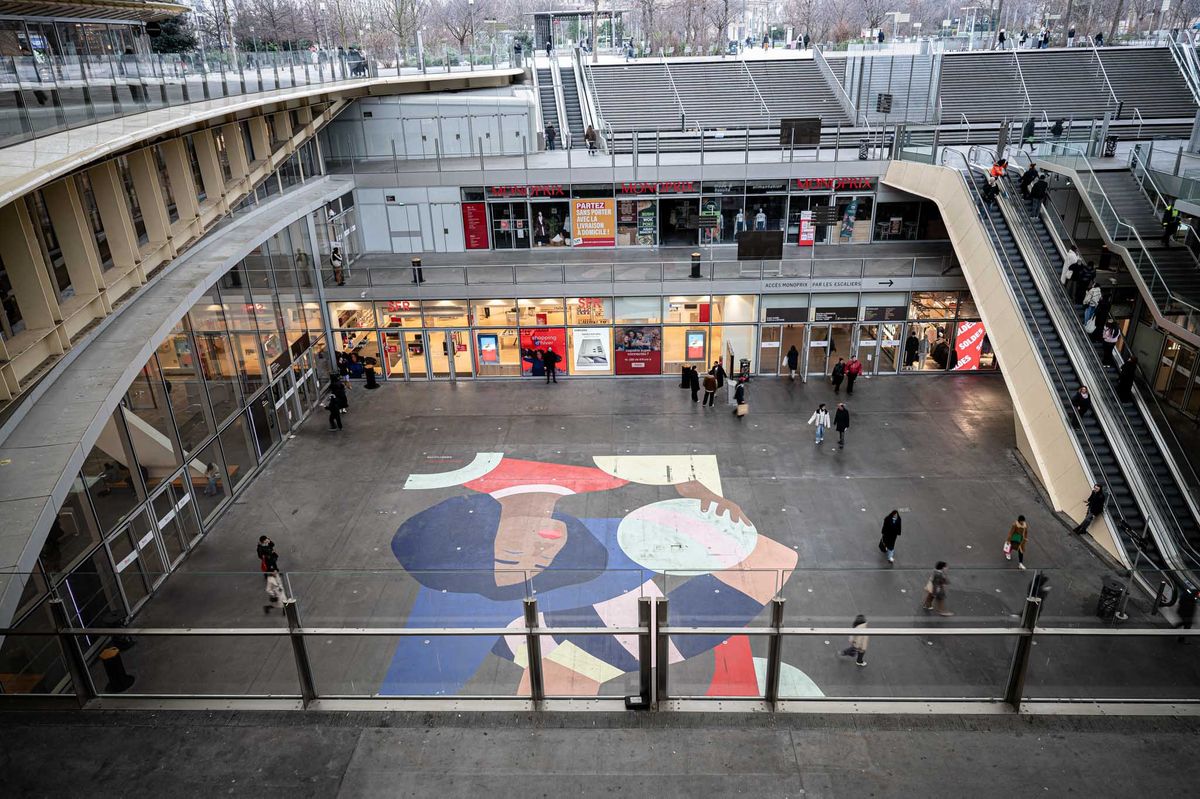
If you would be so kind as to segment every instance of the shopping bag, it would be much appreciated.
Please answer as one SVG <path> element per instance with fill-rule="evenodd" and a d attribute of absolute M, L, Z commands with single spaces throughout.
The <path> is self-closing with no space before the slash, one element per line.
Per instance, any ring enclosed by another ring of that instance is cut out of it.
<path fill-rule="evenodd" d="M 1012 545 L 1011 541 L 1006 541 L 1003 547 L 1003 551 L 1005 555 L 1009 555 L 1012 550 Z"/>
<path fill-rule="evenodd" d="M 736 406 L 736 415 L 740 417 L 747 415 L 748 411 L 748 404 L 743 403 Z"/>

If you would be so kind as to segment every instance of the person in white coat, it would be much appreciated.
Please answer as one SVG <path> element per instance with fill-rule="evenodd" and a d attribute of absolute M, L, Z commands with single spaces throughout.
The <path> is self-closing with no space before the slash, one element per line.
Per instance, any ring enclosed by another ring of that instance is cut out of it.
<path fill-rule="evenodd" d="M 1083 262 L 1075 245 L 1071 245 L 1068 250 L 1064 258 L 1064 266 L 1060 274 L 1060 281 L 1065 287 L 1072 276 L 1073 267 Z"/>
<path fill-rule="evenodd" d="M 821 403 L 808 420 L 808 424 L 812 425 L 816 424 L 815 444 L 822 444 L 825 431 L 830 425 L 830 417 L 825 404 Z"/>
<path fill-rule="evenodd" d="M 862 614 L 857 614 L 852 626 L 856 632 L 849 637 L 849 646 L 840 652 L 841 656 L 855 657 L 857 666 L 866 667 L 865 656 L 869 640 L 865 632 L 867 625 L 867 618 Z"/>

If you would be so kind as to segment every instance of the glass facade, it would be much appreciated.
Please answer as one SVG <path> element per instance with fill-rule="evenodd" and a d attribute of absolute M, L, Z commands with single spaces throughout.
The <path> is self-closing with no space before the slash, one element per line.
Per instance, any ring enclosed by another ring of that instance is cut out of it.
<path fill-rule="evenodd" d="M 316 352 L 323 347 L 323 334 L 312 270 L 314 256 L 304 221 L 274 236 L 225 275 L 191 308 L 139 371 L 93 447 L 56 516 L 27 590 L 18 627 L 49 620 L 45 601 L 51 588 L 71 598 L 70 611 L 81 624 L 118 624 L 133 614 L 196 544 L 228 503 L 290 429 L 319 403 L 321 388 Z M 28 647 L 50 645 L 46 656 L 57 663 L 56 642 L 9 635 L 0 647 L 0 663 L 36 656 Z M 19 684 L 23 692 L 51 691 L 63 676 L 60 663 Z"/>

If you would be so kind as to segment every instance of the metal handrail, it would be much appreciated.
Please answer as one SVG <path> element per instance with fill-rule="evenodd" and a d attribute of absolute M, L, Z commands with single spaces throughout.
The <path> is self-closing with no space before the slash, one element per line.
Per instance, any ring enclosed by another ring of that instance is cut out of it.
<path fill-rule="evenodd" d="M 1005 251 L 996 244 L 1000 241 L 999 233 L 989 214 L 982 210 L 983 201 L 970 174 L 976 169 L 968 156 L 959 151 L 947 148 L 942 151 L 941 164 L 955 170 L 963 181 L 969 196 L 975 200 L 976 211 L 991 236 L 993 254 L 1007 266 L 1007 272 L 1014 277 L 1002 281 L 1012 302 L 1021 312 L 1028 323 L 1023 328 L 1031 346 L 1035 352 L 1049 352 L 1049 345 L 1032 312 L 1023 290 L 1015 279 L 1017 271 Z M 1102 469 L 1098 474 L 1091 473 L 1090 463 L 1101 464 L 1099 457 L 1087 436 L 1071 436 L 1072 444 L 1093 483 L 1103 485 L 1108 495 L 1113 496 L 1112 487 Z M 1051 385 L 1070 385 L 1054 359 L 1036 358 L 1034 360 L 1047 383 Z M 1073 419 L 1082 427 L 1082 422 L 1073 406 L 1065 406 L 1055 401 L 1056 410 L 1065 424 Z M 964 166 L 961 170 L 950 166 L 947 162 L 950 153 L 962 160 Z M 1105 512 L 1114 513 L 1123 524 L 1125 520 L 1118 506 L 1111 502 Z M 1084 459 L 1080 439 L 1091 455 L 1091 460 Z M 1051 369 L 1057 379 L 1056 383 L 1051 379 Z"/>
<path fill-rule="evenodd" d="M 687 112 L 685 107 L 679 94 L 672 75 L 669 64 L 664 55 L 663 62 L 662 62 L 678 106 L 681 117 L 681 130 L 686 130 L 687 124 Z"/>
<path fill-rule="evenodd" d="M 758 98 L 763 111 L 766 118 L 768 127 L 770 127 L 772 122 L 772 116 L 769 107 L 759 89 L 745 59 L 741 59 L 740 62 L 747 75 L 754 90 L 755 94 Z"/>
<path fill-rule="evenodd" d="M 594 106 L 594 117 L 598 128 L 603 128 L 606 124 L 611 133 L 611 128 L 604 116 L 600 102 L 599 93 L 595 91 L 595 79 L 589 64 L 583 60 L 583 68 L 585 79 L 585 87 Z"/>
<path fill-rule="evenodd" d="M 1196 103 L 1200 105 L 1200 68 L 1197 64 L 1194 47 L 1189 35 L 1187 49 L 1171 35 L 1167 42 L 1168 49 Z"/>
<path fill-rule="evenodd" d="M 1113 103 L 1115 118 L 1119 118 L 1119 113 L 1121 106 L 1121 102 L 1117 95 L 1110 81 L 1100 53 L 1100 49 L 1096 46 L 1094 37 L 1087 36 L 1086 39 L 1090 45 L 1094 57 L 1097 63 L 1100 72 L 1108 89 L 1110 97 Z"/>
<path fill-rule="evenodd" d="M 841 95 L 839 100 L 843 107 L 844 112 L 850 117 L 854 126 L 858 126 L 859 115 L 857 105 L 850 97 L 844 86 L 837 79 L 827 61 L 820 46 L 814 45 L 813 50 L 813 57 L 821 71 L 836 88 L 837 93 Z M 869 132 L 870 128 L 869 121 L 863 119 Z"/>
<path fill-rule="evenodd" d="M 1026 102 L 1026 119 L 1032 112 L 1032 102 L 1023 73 L 1020 63 L 1019 53 L 1019 49 L 1014 49 L 1012 53 L 1017 72 Z"/>
<path fill-rule="evenodd" d="M 1045 156 L 1038 154 L 1038 161 L 1054 163 L 1054 150 L 1060 150 L 1069 157 L 1075 159 L 1075 164 L 1067 165 L 1082 179 L 1085 175 L 1089 180 L 1077 180 L 1086 203 L 1095 202 L 1093 195 L 1098 194 L 1102 205 L 1096 208 L 1098 226 L 1112 237 L 1113 243 L 1134 241 L 1140 251 L 1139 263 L 1134 265 L 1134 272 L 1141 278 L 1140 262 L 1148 263 L 1154 278 L 1166 293 L 1170 301 L 1186 309 L 1188 315 L 1200 318 L 1200 308 L 1172 292 L 1152 255 L 1134 227 L 1123 221 L 1104 191 L 1098 177 L 1089 162 L 1085 152 L 1065 142 L 1043 142 L 1051 145 L 1051 154 Z M 1114 229 L 1110 232 L 1104 222 L 1104 216 L 1107 212 L 1114 221 Z M 1153 300 L 1153 293 L 1148 286 L 1144 286 L 1148 299 Z M 1118 232 L 1122 227 L 1126 232 L 1123 239 L 1117 239 Z M 1081 161 L 1085 171 L 1081 171 L 1079 167 Z M 1131 252 L 1130 261 L 1134 260 Z"/>
<path fill-rule="evenodd" d="M 1119 460 L 1134 467 L 1124 469 L 1127 480 L 1152 529 L 1171 535 L 1175 546 L 1166 546 L 1159 540 L 1159 550 L 1178 567 L 1182 566 L 1179 545 L 1186 547 L 1194 568 L 1200 564 L 1200 555 L 1182 533 L 1183 524 L 1161 490 L 1161 483 L 1145 478 L 1154 474 L 1148 454 L 1110 383 L 1105 377 L 1095 349 L 1081 325 L 1073 305 L 1069 302 L 1058 280 L 1059 273 L 1038 237 L 1028 234 L 1029 212 L 1002 192 L 1000 199 L 1001 208 L 1020 247 L 1024 243 L 1023 256 L 1043 301 L 1080 377 L 1096 396 L 1096 415 L 1115 453 L 1125 453 Z M 1171 460 L 1168 453 L 1162 452 L 1163 460 L 1169 464 Z"/>

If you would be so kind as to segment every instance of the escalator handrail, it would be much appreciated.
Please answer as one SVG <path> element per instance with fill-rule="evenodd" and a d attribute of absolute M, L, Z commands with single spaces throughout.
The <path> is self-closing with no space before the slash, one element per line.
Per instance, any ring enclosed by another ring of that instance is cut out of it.
<path fill-rule="evenodd" d="M 1069 303 L 1058 281 L 1058 272 L 1040 240 L 1034 235 L 1029 212 L 1023 203 L 1017 204 L 1005 193 L 1001 198 L 1001 206 L 1014 236 L 1021 235 L 1032 252 L 1022 254 L 1039 293 L 1082 384 L 1090 387 L 1097 420 L 1104 430 L 1110 446 L 1126 466 L 1124 470 L 1127 482 L 1137 498 L 1148 523 L 1171 536 L 1158 547 L 1168 559 L 1182 566 L 1184 559 L 1170 557 L 1172 553 L 1182 556 L 1184 548 L 1193 565 L 1200 565 L 1200 557 L 1183 533 L 1183 524 L 1163 492 L 1160 483 L 1153 479 L 1153 470 L 1149 455 L 1131 423 L 1111 384 L 1105 377 L 1094 346 L 1080 324 L 1073 304 Z M 1160 452 L 1164 464 L 1169 459 Z"/>
<path fill-rule="evenodd" d="M 949 147 L 942 150 L 941 166 L 947 166 L 947 153 L 953 153 L 963 161 L 963 169 L 955 169 L 963 181 L 968 194 L 975 201 L 976 211 L 992 238 L 994 255 L 1006 263 L 1010 274 L 1016 275 L 1016 271 L 1003 247 L 999 246 L 1000 239 L 994 223 L 983 208 L 983 201 L 973 180 L 967 178 L 975 168 L 964 154 Z M 1013 285 L 1017 281 L 1005 279 L 1003 283 L 1015 307 L 1019 308 L 1027 322 L 1024 327 L 1031 346 L 1035 352 L 1050 352 L 1049 345 L 1040 327 L 1033 317 L 1028 301 L 1019 285 Z M 1101 460 L 1088 436 L 1076 437 L 1070 439 L 1079 459 L 1093 484 L 1102 484 L 1110 497 L 1115 495 L 1108 475 L 1100 468 Z M 1036 362 L 1047 384 L 1067 386 L 1071 384 L 1052 358 L 1036 358 Z M 1070 423 L 1070 413 L 1082 424 L 1074 407 L 1055 401 L 1056 409 L 1064 423 Z M 1117 502 L 1109 502 L 1105 512 L 1117 517 L 1119 525 L 1131 528 Z M 1090 460 L 1085 457 L 1080 445 L 1080 437 L 1090 454 Z M 1097 472 L 1091 472 L 1090 463 L 1097 464 Z M 1049 370 L 1053 370 L 1057 383 L 1051 377 Z M 1132 542 L 1136 550 L 1141 550 L 1136 542 Z M 1125 552 L 1127 560 L 1130 553 Z"/>

